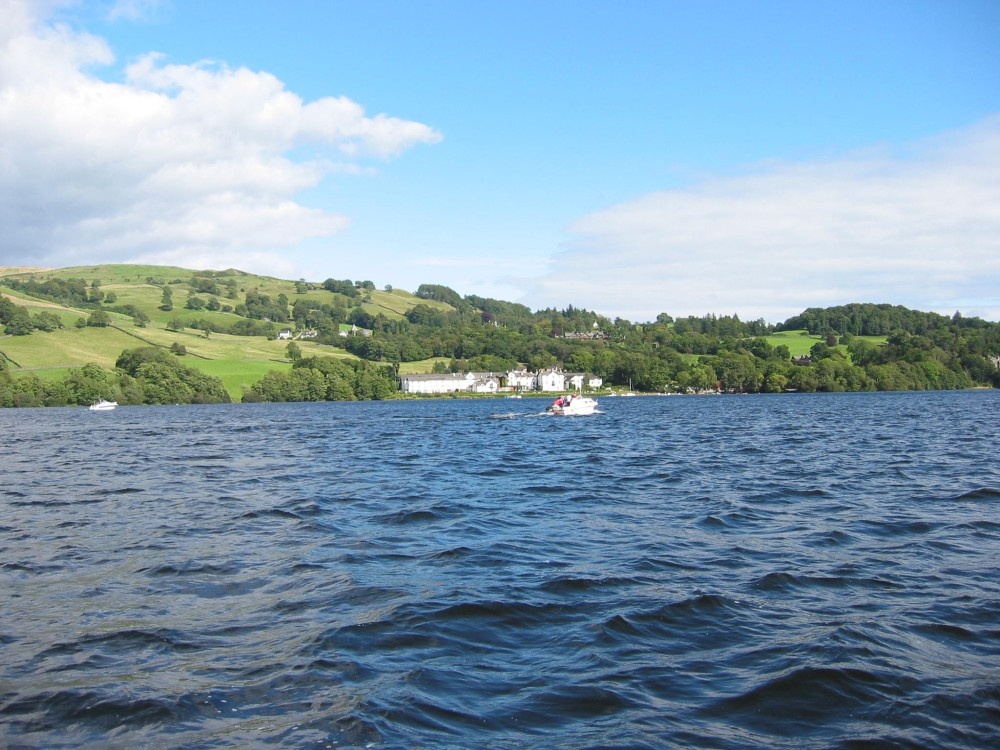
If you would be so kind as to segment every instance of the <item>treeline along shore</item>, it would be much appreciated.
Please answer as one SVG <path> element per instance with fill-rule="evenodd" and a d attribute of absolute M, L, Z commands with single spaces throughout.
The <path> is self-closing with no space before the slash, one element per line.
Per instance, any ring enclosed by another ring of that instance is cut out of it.
<path fill-rule="evenodd" d="M 574 307 L 533 311 L 521 304 L 456 292 L 443 285 L 423 284 L 413 293 L 364 281 L 329 279 L 321 283 L 282 280 L 236 271 L 198 271 L 162 266 L 108 265 L 59 269 L 0 269 L 0 406 L 84 405 L 103 398 L 126 404 L 221 403 L 235 401 L 314 401 L 400 398 L 400 373 L 537 371 L 555 367 L 596 376 L 605 388 L 657 393 L 757 393 L 959 389 L 1000 386 L 1000 323 L 870 302 L 808 310 L 779 324 L 741 320 L 736 316 L 677 317 L 662 312 L 654 321 L 637 323 Z"/>

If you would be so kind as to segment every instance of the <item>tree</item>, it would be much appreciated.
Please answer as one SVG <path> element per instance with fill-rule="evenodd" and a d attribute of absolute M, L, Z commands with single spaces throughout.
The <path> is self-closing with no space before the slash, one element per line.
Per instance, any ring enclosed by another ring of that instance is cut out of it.
<path fill-rule="evenodd" d="M 106 311 L 98 309 L 93 311 L 88 317 L 86 325 L 90 327 L 106 327 L 110 325 L 111 321 L 109 314 Z"/>
<path fill-rule="evenodd" d="M 52 312 L 44 311 L 37 314 L 33 320 L 34 327 L 38 330 L 46 332 L 51 332 L 63 328 L 61 319 Z"/>
<path fill-rule="evenodd" d="M 180 319 L 175 317 L 170 320 L 167 324 L 166 328 L 171 331 L 177 332 L 182 331 L 186 327 L 184 322 Z"/>
<path fill-rule="evenodd" d="M 142 347 L 123 351 L 116 363 L 116 367 L 135 379 L 137 388 L 141 391 L 143 404 L 197 403 L 228 403 L 230 399 L 221 380 L 204 374 L 193 368 L 186 367 L 166 350 L 156 347 Z"/>
<path fill-rule="evenodd" d="M 71 369 L 63 381 L 68 395 L 69 402 L 79 405 L 89 404 L 100 399 L 118 400 L 120 393 L 120 388 L 113 373 L 105 370 L 95 364 L 91 363 L 77 369 Z"/>
<path fill-rule="evenodd" d="M 30 335 L 35 328 L 28 309 L 23 307 L 17 307 L 15 311 L 9 316 L 6 323 L 5 330 L 8 335 L 17 336 Z"/>
<path fill-rule="evenodd" d="M 738 352 L 721 352 L 714 360 L 712 364 L 724 389 L 742 392 L 758 392 L 763 381 L 763 375 L 758 365 L 759 361 L 751 355 Z"/>
<path fill-rule="evenodd" d="M 342 280 L 337 280 L 330 278 L 323 282 L 323 288 L 333 293 L 341 294 L 345 296 L 353 298 L 359 296 L 359 292 L 352 281 L 348 279 Z"/>
<path fill-rule="evenodd" d="M 161 302 L 159 309 L 166 312 L 173 310 L 172 295 L 172 291 L 169 286 L 163 285 L 162 290 Z"/>
<path fill-rule="evenodd" d="M 16 312 L 17 306 L 7 298 L 1 295 L 0 296 L 0 324 L 6 324 L 11 316 Z"/>
<path fill-rule="evenodd" d="M 292 341 L 286 347 L 286 356 L 294 362 L 302 358 L 302 351 L 300 347 L 296 342 Z"/>

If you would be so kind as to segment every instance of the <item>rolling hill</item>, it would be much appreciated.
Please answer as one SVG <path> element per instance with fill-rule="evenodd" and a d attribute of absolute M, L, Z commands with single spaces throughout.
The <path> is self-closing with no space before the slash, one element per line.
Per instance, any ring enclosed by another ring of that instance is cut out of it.
<path fill-rule="evenodd" d="M 247 273 L 233 269 L 217 272 L 194 271 L 177 267 L 130 265 L 99 265 L 53 269 L 0 267 L 0 282 L 21 282 L 21 288 L 0 285 L 0 294 L 34 315 L 43 311 L 55 315 L 63 327 L 52 331 L 0 338 L 0 354 L 6 358 L 11 373 L 33 372 L 41 377 L 61 377 L 71 368 L 93 363 L 111 369 L 123 350 L 143 346 L 171 347 L 180 344 L 186 351 L 185 364 L 222 379 L 233 399 L 268 372 L 292 367 L 286 353 L 289 342 L 266 335 L 242 335 L 191 328 L 205 320 L 222 329 L 248 319 L 235 310 L 249 292 L 275 301 L 283 294 L 289 305 L 303 299 L 319 305 L 357 305 L 370 314 L 398 320 L 418 303 L 448 311 L 449 305 L 419 298 L 407 291 L 365 289 L 356 301 L 323 288 L 322 284 L 290 281 Z M 51 281 L 75 282 L 90 295 L 103 296 L 99 304 L 58 300 L 39 291 L 23 289 L 24 284 L 44 285 Z M 316 355 L 355 358 L 344 350 L 301 338 L 295 342 L 304 356 Z M 77 326 L 97 309 L 105 310 L 109 319 L 109 326 Z M 185 306 L 190 294 L 208 305 L 214 296 L 220 309 L 190 309 Z M 172 291 L 173 309 L 162 310 L 165 287 Z M 141 312 L 148 319 L 142 327 L 124 309 Z M 294 325 L 276 321 L 271 327 L 274 333 Z"/>

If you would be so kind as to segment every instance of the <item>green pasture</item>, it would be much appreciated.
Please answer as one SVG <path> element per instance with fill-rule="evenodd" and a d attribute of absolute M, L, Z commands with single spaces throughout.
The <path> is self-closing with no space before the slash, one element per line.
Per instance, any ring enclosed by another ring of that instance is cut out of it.
<path fill-rule="evenodd" d="M 792 357 L 808 356 L 812 347 L 818 342 L 825 341 L 824 337 L 810 334 L 805 330 L 793 330 L 779 332 L 766 337 L 767 342 L 773 346 L 783 345 L 787 347 Z M 856 336 L 855 340 L 866 341 L 876 346 L 880 346 L 886 344 L 887 336 Z M 837 344 L 837 348 L 847 355 L 847 346 Z"/>
<path fill-rule="evenodd" d="M 418 304 L 422 304 L 435 309 L 446 311 L 452 309 L 449 305 L 440 301 L 423 299 L 403 290 L 394 289 L 390 291 L 363 291 L 362 295 L 370 298 L 372 302 L 367 302 L 362 305 L 365 310 L 372 314 L 380 312 L 391 319 L 400 319 L 410 310 Z"/>
<path fill-rule="evenodd" d="M 69 328 L 48 333 L 37 331 L 28 336 L 11 336 L 0 338 L 0 350 L 6 355 L 11 372 L 22 370 L 43 370 L 57 368 L 79 367 L 89 363 L 94 363 L 104 368 L 113 369 L 116 361 L 123 350 L 142 346 L 141 342 L 116 328 L 110 327 L 101 328 L 89 327 L 81 329 Z"/>
<path fill-rule="evenodd" d="M 437 357 L 419 361 L 407 362 L 400 363 L 399 368 L 400 374 L 431 374 L 435 365 L 440 362 L 446 365 L 451 361 L 446 357 Z"/>
<path fill-rule="evenodd" d="M 243 387 L 258 382 L 268 371 L 290 369 L 291 363 L 287 357 L 287 341 L 217 334 L 206 337 L 203 332 L 191 330 L 172 331 L 153 325 L 143 328 L 135 327 L 129 317 L 117 316 L 116 326 L 76 328 L 72 324 L 83 311 L 70 311 L 68 328 L 50 333 L 37 331 L 29 336 L 10 336 L 0 338 L 0 351 L 6 356 L 11 373 L 30 372 L 46 378 L 61 378 L 70 369 L 92 363 L 111 370 L 123 350 L 147 346 L 169 348 L 175 343 L 183 345 L 187 353 L 180 358 L 184 364 L 221 378 L 231 396 L 236 400 L 242 395 Z M 303 356 L 326 356 L 354 359 L 353 355 L 342 350 L 308 341 L 296 341 Z"/>
<path fill-rule="evenodd" d="M 223 383 L 232 400 L 239 401 L 242 397 L 243 392 L 260 380 L 269 372 L 277 370 L 282 371 L 290 370 L 292 366 L 291 362 L 274 360 L 266 361 L 206 360 L 187 357 L 181 357 L 183 363 L 208 375 L 219 378 Z"/>
<path fill-rule="evenodd" d="M 176 267 L 121 264 L 113 265 L 81 266 L 52 270 L 0 268 L 0 276 L 23 280 L 32 279 L 43 281 L 53 278 L 82 279 L 89 285 L 96 281 L 103 293 L 113 292 L 118 299 L 108 307 L 132 305 L 147 314 L 153 323 L 162 326 L 175 319 L 188 323 L 198 320 L 207 320 L 226 327 L 241 319 L 236 314 L 217 311 L 186 309 L 190 281 L 196 271 Z M 213 271 L 221 293 L 217 297 L 222 305 L 235 306 L 243 301 L 247 292 L 254 291 L 274 299 L 283 293 L 292 305 L 296 299 L 308 299 L 323 304 L 331 304 L 339 297 L 321 287 L 321 282 L 309 282 L 307 291 L 299 293 L 296 282 L 231 270 Z M 380 313 L 391 319 L 400 319 L 417 304 L 424 304 L 436 309 L 449 310 L 448 304 L 432 300 L 424 300 L 404 290 L 395 289 L 391 291 L 377 290 L 361 290 L 364 311 L 374 315 Z M 41 304 L 5 288 L 0 288 L 1 293 L 17 299 L 17 305 Z M 169 311 L 160 310 L 164 286 L 171 288 L 173 309 Z M 230 279 L 235 282 L 238 299 L 229 299 L 223 290 Z M 81 315 L 86 316 L 90 311 L 80 313 L 63 325 L 70 325 Z M 200 292 L 199 297 L 206 301 L 211 296 Z"/>
<path fill-rule="evenodd" d="M 778 332 L 766 337 L 766 341 L 772 346 L 776 347 L 782 345 L 787 347 L 792 357 L 808 356 L 812 347 L 818 342 L 824 340 L 821 336 L 809 334 L 807 330 L 793 330 Z"/>
<path fill-rule="evenodd" d="M 227 327 L 242 318 L 230 312 L 185 309 L 193 270 L 179 267 L 119 264 L 49 269 L 1 267 L 0 276 L 22 280 L 83 279 L 89 287 L 96 281 L 101 292 L 115 294 L 115 302 L 101 306 L 110 315 L 112 326 L 76 328 L 76 323 L 93 312 L 34 298 L 0 285 L 0 293 L 35 314 L 44 310 L 58 315 L 65 328 L 49 333 L 38 331 L 29 336 L 0 338 L 0 349 L 12 363 L 11 372 L 30 371 L 46 377 L 57 377 L 69 369 L 91 363 L 111 369 L 123 350 L 148 345 L 169 348 L 178 342 L 188 351 L 183 362 L 222 379 L 232 396 L 239 397 L 243 386 L 256 382 L 270 370 L 288 368 L 287 341 L 213 333 L 208 335 L 193 329 L 170 331 L 165 326 L 175 319 L 186 325 L 202 319 Z M 291 304 L 302 297 L 327 305 L 344 298 L 321 288 L 320 283 L 310 282 L 306 291 L 300 294 L 294 282 L 232 270 L 212 272 L 222 293 L 217 295 L 221 304 L 234 306 L 243 301 L 247 292 L 252 291 L 275 298 L 284 293 Z M 419 303 L 447 311 L 448 304 L 419 298 L 403 289 L 383 290 L 362 290 L 365 311 L 398 319 Z M 342 350 L 305 340 L 295 342 L 304 356 L 354 357 Z M 136 327 L 131 317 L 112 312 L 107 308 L 131 305 L 147 314 L 151 320 L 145 328 Z M 431 372 L 436 359 L 408 364 L 408 372 Z M 160 311 L 164 285 L 172 290 L 172 311 Z M 225 284 L 234 280 L 239 299 L 226 298 Z M 197 296 L 207 301 L 209 295 L 202 293 Z"/>

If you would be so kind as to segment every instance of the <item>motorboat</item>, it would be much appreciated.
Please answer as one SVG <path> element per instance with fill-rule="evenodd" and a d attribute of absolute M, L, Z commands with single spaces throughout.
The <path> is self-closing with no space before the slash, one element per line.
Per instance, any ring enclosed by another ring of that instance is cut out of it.
<path fill-rule="evenodd" d="M 591 398 L 582 396 L 578 394 L 570 394 L 570 395 L 559 397 L 546 409 L 549 413 L 559 416 L 573 416 L 590 415 L 595 412 L 597 405 L 597 401 Z"/>
<path fill-rule="evenodd" d="M 92 411 L 109 411 L 115 409 L 118 404 L 114 401 L 109 401 L 102 399 L 93 404 L 88 408 Z"/>

